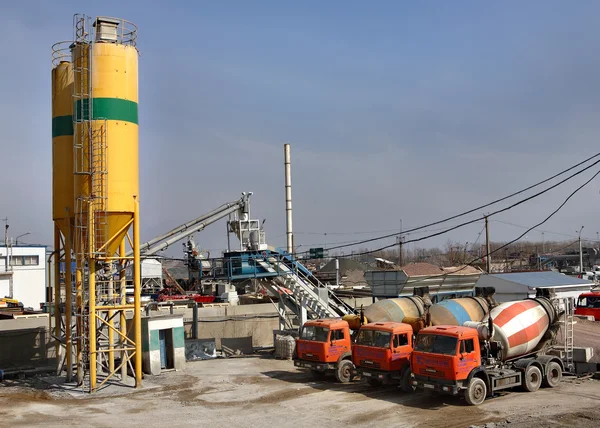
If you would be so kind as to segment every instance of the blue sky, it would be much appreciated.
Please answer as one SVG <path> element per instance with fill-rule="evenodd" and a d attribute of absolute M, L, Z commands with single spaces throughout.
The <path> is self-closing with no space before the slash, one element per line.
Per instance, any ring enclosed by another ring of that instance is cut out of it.
<path fill-rule="evenodd" d="M 362 232 L 398 229 L 401 218 L 405 229 L 448 216 L 512 192 L 548 176 L 598 151 L 600 96 L 598 54 L 600 3 L 589 1 L 420 2 L 292 1 L 172 1 L 149 7 L 149 2 L 20 1 L 0 4 L 4 59 L 0 72 L 0 124 L 3 134 L 1 161 L 5 185 L 0 188 L 0 218 L 9 217 L 13 236 L 31 230 L 31 241 L 51 244 L 51 171 L 50 50 L 52 43 L 72 38 L 72 14 L 120 16 L 139 26 L 140 70 L 140 163 L 143 238 L 147 239 L 249 191 L 254 191 L 253 215 L 266 219 L 267 236 L 274 245 L 284 244 L 283 143 L 291 142 L 296 243 L 308 246 L 324 242 L 326 231 L 330 242 L 373 236 Z M 571 235 L 583 224 L 589 236 L 596 238 L 599 195 L 597 181 L 576 196 L 544 229 Z M 575 182 L 497 219 L 529 226 L 543 219 L 575 186 Z M 218 223 L 197 237 L 203 248 L 215 250 L 225 248 L 224 225 Z M 443 245 L 448 238 L 473 243 L 482 224 L 422 244 Z M 498 223 L 492 229 L 493 239 L 512 239 L 521 229 Z M 531 234 L 529 239 L 541 239 L 540 232 Z M 546 240 L 566 237 L 546 235 Z"/>

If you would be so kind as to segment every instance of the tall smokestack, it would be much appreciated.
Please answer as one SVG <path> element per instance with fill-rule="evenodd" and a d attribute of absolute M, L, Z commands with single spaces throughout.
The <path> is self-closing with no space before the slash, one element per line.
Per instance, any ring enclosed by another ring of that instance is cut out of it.
<path fill-rule="evenodd" d="M 291 180 L 291 165 L 290 144 L 284 144 L 284 154 L 285 176 L 286 217 L 286 227 L 287 249 L 287 253 L 293 254 L 294 247 L 293 243 L 292 212 Z"/>

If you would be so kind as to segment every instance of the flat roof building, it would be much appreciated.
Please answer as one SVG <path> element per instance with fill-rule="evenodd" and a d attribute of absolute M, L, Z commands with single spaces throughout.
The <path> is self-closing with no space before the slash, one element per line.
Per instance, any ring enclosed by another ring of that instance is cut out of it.
<path fill-rule="evenodd" d="M 2 244 L 0 247 L 0 297 L 7 297 L 15 299 L 23 303 L 24 307 L 30 307 L 36 310 L 41 310 L 41 304 L 46 302 L 46 286 L 47 277 L 45 256 L 46 254 L 46 246 L 40 245 L 7 245 Z"/>
<path fill-rule="evenodd" d="M 529 297 L 535 297 L 537 289 L 544 288 L 553 288 L 557 298 L 562 298 L 571 297 L 576 298 L 582 293 L 590 290 L 594 285 L 593 281 L 586 280 L 552 271 L 543 271 L 541 272 L 529 272 L 505 273 L 482 275 L 477 282 L 477 287 L 494 287 L 496 291 L 495 298 L 498 302 L 505 302 L 525 299 Z"/>

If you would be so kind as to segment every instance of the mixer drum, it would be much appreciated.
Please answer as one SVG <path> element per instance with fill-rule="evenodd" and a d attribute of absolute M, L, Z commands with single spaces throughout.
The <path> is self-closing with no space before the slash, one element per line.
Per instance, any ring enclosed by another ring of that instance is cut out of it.
<path fill-rule="evenodd" d="M 536 298 L 522 301 L 506 302 L 493 309 L 490 313 L 494 326 L 494 334 L 492 340 L 500 342 L 503 347 L 503 359 L 509 359 L 530 353 L 536 349 L 551 323 L 556 317 L 554 309 L 547 299 Z"/>

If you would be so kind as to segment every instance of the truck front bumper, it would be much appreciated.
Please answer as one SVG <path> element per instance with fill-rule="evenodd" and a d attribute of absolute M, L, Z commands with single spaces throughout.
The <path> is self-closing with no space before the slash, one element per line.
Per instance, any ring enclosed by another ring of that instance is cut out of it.
<path fill-rule="evenodd" d="M 384 382 L 392 381 L 393 380 L 397 380 L 397 376 L 395 378 L 391 372 L 374 369 L 362 367 L 358 367 L 352 370 L 352 374 L 355 376 L 359 375 L 363 378 L 368 379 L 375 379 Z"/>
<path fill-rule="evenodd" d="M 425 380 L 415 378 L 411 380 L 412 385 L 418 389 L 429 391 L 433 391 L 438 392 L 444 394 L 454 395 L 458 395 L 461 390 L 460 386 L 456 384 L 443 384 L 435 381 Z"/>
<path fill-rule="evenodd" d="M 304 368 L 317 371 L 326 371 L 335 369 L 335 365 L 328 363 L 316 362 L 296 359 L 294 362 L 294 366 L 300 368 Z"/>

